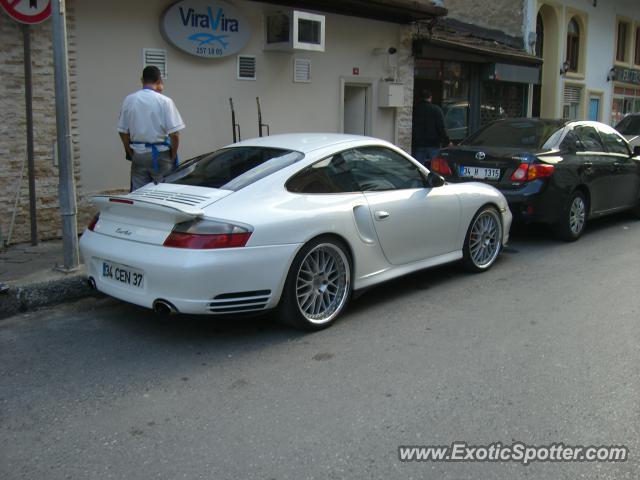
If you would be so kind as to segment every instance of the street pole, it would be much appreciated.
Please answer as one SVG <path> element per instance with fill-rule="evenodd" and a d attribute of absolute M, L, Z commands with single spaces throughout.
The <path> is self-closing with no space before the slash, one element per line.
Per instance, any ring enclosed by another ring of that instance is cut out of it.
<path fill-rule="evenodd" d="M 68 74 L 67 39 L 65 4 L 65 0 L 52 0 L 53 53 L 54 61 L 55 91 L 57 135 L 57 141 L 59 168 L 59 201 L 62 219 L 64 271 L 71 271 L 77 269 L 79 265 L 79 258 L 77 228 L 77 210 L 73 155 L 70 124 L 70 100 Z"/>
<path fill-rule="evenodd" d="M 32 74 L 30 26 L 27 24 L 22 24 L 23 36 L 24 64 L 25 88 L 25 97 L 27 140 L 27 152 L 28 174 L 29 196 L 30 225 L 31 229 L 31 244 L 35 246 L 38 242 L 36 207 L 35 176 L 34 151 L 33 124 L 33 91 Z"/>

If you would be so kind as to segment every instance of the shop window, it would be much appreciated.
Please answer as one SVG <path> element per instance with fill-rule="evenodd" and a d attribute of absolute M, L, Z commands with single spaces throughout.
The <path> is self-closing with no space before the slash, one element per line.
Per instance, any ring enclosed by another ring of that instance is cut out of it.
<path fill-rule="evenodd" d="M 640 89 L 619 87 L 615 87 L 611 111 L 611 119 L 610 124 L 613 126 L 620 122 L 625 116 L 631 113 L 640 113 Z"/>
<path fill-rule="evenodd" d="M 627 60 L 628 40 L 628 34 L 630 30 L 630 26 L 628 22 L 622 21 L 618 21 L 617 35 L 616 56 L 616 61 L 620 62 L 624 62 Z"/>
<path fill-rule="evenodd" d="M 576 120 L 580 118 L 581 114 L 580 110 L 582 99 L 583 87 L 571 85 L 566 85 L 564 90 L 563 101 L 563 119 L 568 120 Z"/>
<path fill-rule="evenodd" d="M 580 39 L 580 27 L 575 17 L 569 21 L 567 32 L 567 41 L 566 60 L 569 66 L 569 71 L 574 72 L 578 72 L 579 61 Z"/>
<path fill-rule="evenodd" d="M 635 36 L 635 57 L 634 62 L 636 65 L 640 65 L 640 27 L 639 25 L 636 29 Z"/>
<path fill-rule="evenodd" d="M 526 86 L 522 84 L 515 84 L 504 82 L 484 82 L 482 86 L 480 118 L 481 116 L 481 126 L 502 118 L 513 118 L 526 116 Z"/>
<path fill-rule="evenodd" d="M 453 142 L 457 143 L 467 136 L 468 130 L 468 119 L 469 73 L 467 65 L 457 62 L 443 62 L 443 73 L 442 102 L 441 104 L 445 120 L 445 127 L 450 138 Z"/>

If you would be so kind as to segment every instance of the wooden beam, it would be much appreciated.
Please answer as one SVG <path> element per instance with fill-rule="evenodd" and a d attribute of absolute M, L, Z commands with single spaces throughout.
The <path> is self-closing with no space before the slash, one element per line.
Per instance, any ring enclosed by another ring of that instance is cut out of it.
<path fill-rule="evenodd" d="M 266 2 L 294 8 L 302 8 L 364 18 L 368 18 L 398 23 L 407 23 L 446 15 L 447 8 L 434 6 L 430 1 L 419 0 L 327 0 L 323 1 L 317 0 L 266 0 Z"/>

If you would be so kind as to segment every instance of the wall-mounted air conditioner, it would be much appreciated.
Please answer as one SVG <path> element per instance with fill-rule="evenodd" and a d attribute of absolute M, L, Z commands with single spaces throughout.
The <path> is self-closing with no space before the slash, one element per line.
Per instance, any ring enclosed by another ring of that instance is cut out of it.
<path fill-rule="evenodd" d="M 296 10 L 284 10 L 265 14 L 264 22 L 265 40 L 264 50 L 291 51 L 301 50 L 308 51 L 316 51 L 325 52 L 325 16 Z"/>

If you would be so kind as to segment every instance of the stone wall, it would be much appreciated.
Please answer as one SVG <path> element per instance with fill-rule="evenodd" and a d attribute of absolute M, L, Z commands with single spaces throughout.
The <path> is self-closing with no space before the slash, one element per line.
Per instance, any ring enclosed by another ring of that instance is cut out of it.
<path fill-rule="evenodd" d="M 516 37 L 524 37 L 524 23 L 526 3 L 524 0 L 494 0 L 490 1 L 480 0 L 445 0 L 444 4 L 448 11 L 448 18 L 452 18 L 467 23 L 486 28 L 499 30 L 509 35 Z"/>
<path fill-rule="evenodd" d="M 398 50 L 398 73 L 399 81 L 404 84 L 405 100 L 405 107 L 398 109 L 396 118 L 397 120 L 397 145 L 411 155 L 412 137 L 412 111 L 414 87 L 414 58 L 412 52 L 412 44 L 414 27 L 410 26 L 404 26 L 401 31 L 400 46 Z"/>
<path fill-rule="evenodd" d="M 4 12 L 0 12 L 0 110 L 3 119 L 0 125 L 0 230 L 3 242 L 7 241 L 16 201 L 15 222 L 11 239 L 12 243 L 30 241 L 29 193 L 26 160 L 26 136 L 25 85 L 23 55 L 23 37 L 21 25 L 9 18 Z M 58 171 L 53 159 L 56 130 L 52 43 L 52 25 L 50 19 L 38 25 L 31 26 L 33 89 L 34 146 L 38 235 L 40 239 L 56 238 L 61 236 L 61 222 L 58 199 Z M 72 130 L 75 145 L 77 136 L 76 95 L 76 50 L 74 30 L 75 21 L 73 3 L 67 0 L 67 18 L 71 98 L 72 104 Z M 79 182 L 78 150 L 74 147 L 76 182 Z M 86 214 L 80 220 L 82 225 L 89 213 L 85 207 Z"/>

